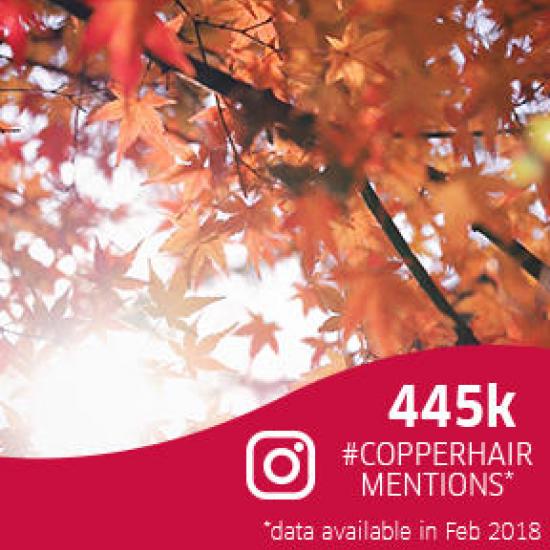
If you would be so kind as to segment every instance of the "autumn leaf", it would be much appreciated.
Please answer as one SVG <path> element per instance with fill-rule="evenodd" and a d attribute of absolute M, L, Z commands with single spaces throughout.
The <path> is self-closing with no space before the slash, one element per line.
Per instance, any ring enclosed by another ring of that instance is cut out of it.
<path fill-rule="evenodd" d="M 210 305 L 223 299 L 219 297 L 185 296 L 185 289 L 178 285 L 173 284 L 166 286 L 155 272 L 151 264 L 149 267 L 149 282 L 148 289 L 153 305 L 149 312 L 155 317 L 164 317 L 172 326 L 179 326 L 182 319 L 186 319 Z M 175 276 L 171 281 L 176 281 Z"/>
<path fill-rule="evenodd" d="M 34 19 L 31 5 L 25 0 L 0 0 L 0 40 L 6 41 L 11 48 L 13 53 L 14 61 L 19 64 L 23 63 L 25 58 L 27 41 L 27 36 L 29 28 Z"/>
<path fill-rule="evenodd" d="M 382 56 L 387 43 L 388 31 L 382 30 L 362 33 L 358 26 L 355 22 L 350 22 L 346 27 L 340 39 L 330 36 L 326 36 L 331 48 L 328 59 L 330 64 L 325 77 L 326 84 L 333 84 L 341 80 L 352 90 L 357 90 L 362 86 L 367 77 L 367 69 L 380 71 Z"/>
<path fill-rule="evenodd" d="M 48 305 L 38 293 L 34 293 L 34 301 L 32 305 L 25 308 L 25 319 L 29 332 L 35 336 L 60 342 L 76 337 L 76 334 L 82 324 L 71 315 L 69 310 L 72 293 L 70 287 L 52 303 Z"/>
<path fill-rule="evenodd" d="M 253 267 L 258 276 L 260 275 L 260 266 L 263 262 L 272 267 L 278 258 L 288 251 L 288 241 L 280 232 L 280 220 L 276 213 L 276 204 L 270 195 L 264 195 L 260 200 L 251 202 L 237 196 L 232 197 L 221 206 L 222 211 L 230 216 L 223 225 L 222 230 L 232 235 L 242 233 L 242 241 L 245 245 L 248 253 L 248 264 Z"/>
<path fill-rule="evenodd" d="M 141 139 L 154 148 L 170 150 L 170 143 L 165 138 L 165 130 L 161 115 L 155 110 L 174 103 L 174 101 L 160 96 L 149 90 L 143 97 L 136 99 L 124 96 L 120 90 L 116 87 L 111 90 L 116 95 L 116 99 L 100 107 L 88 117 L 88 124 L 103 121 L 121 121 L 117 149 L 117 164 L 121 162 L 122 157 L 137 140 Z"/>
<path fill-rule="evenodd" d="M 313 369 L 319 367 L 321 361 L 326 354 L 328 350 L 332 348 L 333 344 L 329 343 L 323 336 L 319 336 L 311 337 L 302 338 L 302 342 L 313 349 L 313 352 L 311 360 L 311 368 Z"/>
<path fill-rule="evenodd" d="M 181 343 L 172 343 L 172 348 L 177 354 L 181 356 L 190 372 L 194 374 L 201 370 L 224 370 L 228 368 L 225 365 L 210 355 L 222 340 L 234 330 L 235 324 L 222 331 L 202 337 L 198 336 L 196 322 L 184 331 L 183 339 Z"/>
<path fill-rule="evenodd" d="M 54 170 L 59 170 L 61 164 L 69 158 L 70 147 L 74 145 L 74 138 L 71 129 L 66 122 L 53 122 L 44 129 L 40 134 L 42 142 L 38 150 L 39 154 L 49 160 Z"/>
<path fill-rule="evenodd" d="M 109 247 L 103 248 L 96 238 L 95 245 L 93 267 L 92 271 L 87 276 L 88 279 L 99 287 L 109 290 L 114 288 L 123 289 L 132 289 L 139 288 L 143 283 L 137 279 L 129 277 L 126 275 L 134 262 L 141 243 L 138 243 L 134 248 L 127 252 L 117 255 L 113 254 Z"/>
<path fill-rule="evenodd" d="M 175 219 L 176 229 L 163 244 L 161 250 L 179 257 L 187 274 L 190 284 L 195 286 L 200 282 L 202 277 L 215 267 L 223 271 L 226 269 L 226 260 L 224 248 L 224 241 L 219 231 L 221 224 L 211 217 L 201 223 L 196 212 L 191 211 Z"/>
<path fill-rule="evenodd" d="M 353 268 L 343 267 L 335 271 L 334 276 L 339 286 L 344 287 L 345 297 L 341 318 L 329 317 L 327 330 L 342 330 L 344 341 L 348 340 L 355 330 L 363 327 L 369 344 L 369 348 L 375 354 L 381 356 L 393 355 L 405 351 L 412 343 L 416 334 L 421 330 L 421 326 L 415 326 L 416 322 L 411 320 L 411 313 L 417 307 L 419 299 L 407 283 L 395 273 L 395 265 L 389 263 L 384 266 L 378 266 L 376 261 L 374 267 L 368 263 Z"/>
<path fill-rule="evenodd" d="M 275 335 L 276 332 L 282 330 L 278 324 L 274 323 L 266 322 L 262 316 L 249 311 L 250 321 L 235 331 L 235 335 L 251 338 L 250 347 L 250 357 L 252 361 L 262 349 L 267 346 L 271 348 L 277 354 L 279 350 L 279 345 Z"/>
<path fill-rule="evenodd" d="M 24 181 L 24 189 L 23 193 L 26 199 L 30 201 L 36 201 L 47 198 L 52 196 L 52 192 L 44 187 L 42 179 L 38 173 L 32 177 Z"/>
<path fill-rule="evenodd" d="M 318 329 L 319 333 L 326 333 L 337 332 L 341 330 L 342 326 L 342 317 L 339 315 L 333 315 L 326 319 Z"/>
<path fill-rule="evenodd" d="M 300 283 L 295 283 L 294 286 L 296 290 L 296 293 L 293 297 L 293 299 L 297 299 L 302 302 L 303 314 L 306 315 L 313 309 L 320 307 L 320 300 L 316 289 L 314 285 L 309 284 L 305 285 Z"/>
<path fill-rule="evenodd" d="M 499 207 L 499 195 L 501 200 L 510 192 L 516 193 L 514 187 L 503 178 L 496 175 L 489 175 L 481 174 L 479 169 L 467 168 L 456 172 L 451 180 L 443 187 L 434 186 L 431 191 L 433 205 L 437 212 L 443 212 L 445 216 L 445 225 L 442 232 L 450 244 L 449 252 L 458 256 L 466 251 L 466 244 L 468 240 L 468 232 L 473 223 L 485 223 L 489 227 L 495 227 L 503 237 L 508 237 L 509 223 L 503 212 Z"/>
<path fill-rule="evenodd" d="M 341 313 L 344 303 L 343 297 L 337 288 L 323 283 L 308 280 L 308 284 L 295 283 L 294 286 L 298 292 L 292 298 L 302 300 L 303 312 L 306 316 L 312 308 L 317 308 L 326 313 L 330 311 L 337 313 Z"/>
<path fill-rule="evenodd" d="M 315 262 L 319 257 L 321 243 L 325 246 L 327 251 L 337 256 L 338 252 L 333 232 L 333 226 L 341 215 L 341 211 L 336 201 L 325 191 L 319 188 L 315 189 L 295 199 L 293 212 L 288 217 L 285 222 L 285 227 L 296 233 L 296 243 L 303 256 L 304 265 L 307 271 L 311 272 Z"/>
<path fill-rule="evenodd" d="M 109 50 L 113 79 L 122 86 L 123 95 L 128 96 L 138 85 L 142 71 L 141 55 L 145 49 L 189 75 L 194 74 L 194 69 L 185 54 L 185 48 L 177 37 L 173 26 L 165 25 L 154 12 L 165 4 L 166 0 L 147 0 L 143 2 L 138 0 L 86 0 L 94 10 L 86 29 L 82 47 L 83 54 L 87 55 L 105 47 Z"/>

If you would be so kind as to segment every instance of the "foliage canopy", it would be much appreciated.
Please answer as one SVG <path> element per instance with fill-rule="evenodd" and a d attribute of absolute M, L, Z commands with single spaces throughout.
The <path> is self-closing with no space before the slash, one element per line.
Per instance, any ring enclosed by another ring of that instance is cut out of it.
<path fill-rule="evenodd" d="M 550 344 L 549 288 L 550 128 L 549 106 L 550 8 L 547 0 L 175 0 L 0 0 L 0 193 L 2 293 L 0 303 L 4 322 L 0 340 L 0 364 L 27 368 L 50 347 L 96 330 L 127 325 L 132 310 L 163 325 L 189 372 L 225 367 L 209 355 L 228 334 L 249 339 L 251 359 L 265 347 L 278 351 L 277 326 L 264 311 L 251 312 L 249 321 L 216 334 L 198 334 L 197 315 L 216 299 L 199 295 L 201 285 L 216 273 L 227 273 L 226 244 L 241 243 L 246 249 L 250 273 L 294 255 L 300 259 L 304 280 L 295 287 L 305 314 L 318 307 L 328 318 L 311 339 L 313 379 L 372 358 L 443 345 L 486 343 Z M 146 282 L 128 275 L 138 249 L 121 252 L 97 240 L 97 229 L 107 220 L 123 220 L 129 213 L 82 194 L 72 164 L 84 158 L 109 178 L 120 163 L 131 161 L 140 169 L 165 220 L 158 230 L 172 229 L 161 250 L 177 259 L 177 268 L 167 281 L 152 269 Z M 48 250 L 48 261 L 32 252 L 37 240 Z"/>

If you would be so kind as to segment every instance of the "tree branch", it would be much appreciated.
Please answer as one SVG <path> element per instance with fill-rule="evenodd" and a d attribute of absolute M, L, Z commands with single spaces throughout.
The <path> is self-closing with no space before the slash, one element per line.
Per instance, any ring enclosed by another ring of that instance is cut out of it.
<path fill-rule="evenodd" d="M 240 102 L 259 116 L 265 124 L 281 124 L 284 135 L 305 148 L 314 141 L 315 115 L 299 111 L 292 105 L 278 99 L 271 90 L 259 90 L 208 64 L 205 59 L 189 58 L 196 71 L 194 81 L 233 101 Z M 372 186 L 368 183 L 363 192 L 363 197 L 367 205 L 423 290 L 440 312 L 454 320 L 458 345 L 475 345 L 479 342 L 466 322 L 453 308 L 416 257 L 383 206 Z M 65 0 L 49 0 L 53 4 L 62 7 L 74 16 L 86 20 L 91 16 L 92 10 L 87 6 L 77 1 Z M 149 58 L 158 63 L 161 69 L 179 71 L 178 69 L 157 58 L 149 52 L 145 52 Z"/>
<path fill-rule="evenodd" d="M 294 106 L 277 98 L 270 89 L 260 91 L 250 84 L 235 78 L 229 74 L 207 63 L 205 59 L 188 56 L 196 72 L 195 76 L 192 80 L 196 83 L 235 102 L 239 102 L 246 106 L 258 118 L 258 126 L 281 125 L 280 132 L 282 136 L 291 140 L 302 147 L 309 148 L 314 141 L 313 134 L 316 121 L 316 116 L 312 113 L 301 111 Z M 50 3 L 64 9 L 72 15 L 86 21 L 92 14 L 93 10 L 85 4 L 77 0 L 49 0 Z M 452 138 L 456 133 L 451 130 L 420 131 L 419 136 L 425 139 L 445 139 Z M 164 70 L 180 73 L 179 69 L 160 59 L 150 52 L 146 51 L 147 56 Z M 516 134 L 521 133 L 521 128 L 506 128 L 499 130 L 498 134 Z M 484 132 L 477 130 L 470 133 L 475 137 L 483 137 Z M 183 3 L 177 1 L 178 5 L 188 13 Z M 198 25 L 205 24 L 205 20 L 199 20 Z M 396 139 L 403 136 L 399 134 L 395 134 Z M 266 24 L 265 20 L 257 25 Z"/>
<path fill-rule="evenodd" d="M 82 20 L 87 20 L 91 16 L 93 11 L 90 7 L 83 3 L 79 1 L 69 0 L 50 0 L 50 3 L 61 7 L 71 14 Z"/>
<path fill-rule="evenodd" d="M 43 62 L 37 59 L 28 56 L 23 63 L 32 67 L 38 67 L 43 69 L 66 77 L 73 80 L 82 79 L 88 87 L 97 92 L 105 95 L 108 99 L 112 100 L 116 97 L 109 89 L 98 86 L 91 77 L 88 77 L 79 73 L 74 73 L 64 68 L 54 64 L 46 62 Z M 0 54 L 0 59 L 9 62 L 14 62 L 13 57 L 4 54 Z M 46 92 L 50 94 L 55 92 Z"/>
<path fill-rule="evenodd" d="M 502 251 L 513 259 L 530 275 L 534 278 L 540 281 L 546 287 L 546 274 L 550 274 L 550 267 L 527 249 L 518 241 L 514 239 L 509 242 L 504 241 L 485 226 L 481 224 L 472 224 L 472 230 L 481 234 L 485 237 Z"/>
<path fill-rule="evenodd" d="M 196 72 L 194 80 L 199 84 L 233 101 L 240 102 L 257 115 L 266 126 L 276 123 L 283 126 L 285 135 L 300 145 L 305 145 L 310 138 L 313 130 L 315 119 L 313 114 L 301 112 L 291 105 L 278 99 L 271 90 L 259 90 L 247 83 L 237 79 L 225 72 L 210 65 L 205 60 L 190 56 L 188 56 Z M 83 20 L 88 20 L 94 10 L 79 1 L 71 0 L 49 0 L 50 3 L 64 9 L 72 15 Z M 180 73 L 179 69 L 160 59 L 150 52 L 146 51 L 147 56 L 161 67 L 164 71 L 173 71 Z"/>
<path fill-rule="evenodd" d="M 456 135 L 456 131 L 452 130 L 434 130 L 432 131 L 424 131 L 420 132 L 419 136 L 425 139 L 451 139 Z M 506 136 L 511 135 L 520 135 L 524 132 L 523 128 L 517 127 L 511 127 L 509 128 L 502 128 L 497 131 L 497 135 L 502 135 Z M 473 130 L 469 132 L 472 137 L 477 138 L 481 138 L 486 135 L 484 131 L 480 130 Z M 399 138 L 403 138 L 402 134 L 395 134 L 394 137 Z"/>
<path fill-rule="evenodd" d="M 426 294 L 439 311 L 454 321 L 457 338 L 457 345 L 476 345 L 480 343 L 464 318 L 457 313 L 417 258 L 395 224 L 374 190 L 370 182 L 367 182 L 362 193 L 363 199 L 398 253 L 402 257 L 411 273 Z"/>

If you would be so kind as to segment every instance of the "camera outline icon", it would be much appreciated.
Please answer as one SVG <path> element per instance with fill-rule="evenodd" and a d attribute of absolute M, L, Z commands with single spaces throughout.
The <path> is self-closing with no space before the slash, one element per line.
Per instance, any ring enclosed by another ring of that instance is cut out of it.
<path fill-rule="evenodd" d="M 256 433 L 249 439 L 246 449 L 246 483 L 251 494 L 262 500 L 300 500 L 308 496 L 314 490 L 316 473 L 315 445 L 310 436 L 300 430 L 264 430 Z M 267 440 L 288 440 L 293 438 L 295 441 L 292 447 L 284 446 L 274 446 L 263 458 L 261 464 L 257 464 L 255 450 L 258 443 Z M 274 487 L 281 486 L 283 490 L 279 491 L 273 490 L 266 491 L 258 488 L 255 482 L 255 474 L 257 466 L 261 468 L 265 477 Z M 296 480 L 302 469 L 305 460 L 300 457 L 305 457 L 307 472 L 307 479 L 304 487 L 297 491 L 285 491 L 284 486 L 288 486 Z M 288 459 L 291 465 L 290 471 L 284 475 L 279 475 L 274 472 L 272 466 L 274 460 L 280 457 Z"/>

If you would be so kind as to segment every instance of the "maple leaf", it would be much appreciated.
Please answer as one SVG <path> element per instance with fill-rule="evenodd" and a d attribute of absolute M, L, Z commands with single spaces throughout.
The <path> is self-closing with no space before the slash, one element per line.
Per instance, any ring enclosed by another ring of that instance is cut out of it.
<path fill-rule="evenodd" d="M 311 362 L 311 367 L 314 368 L 319 367 L 321 361 L 327 352 L 333 345 L 325 340 L 322 336 L 318 337 L 306 337 L 302 339 L 302 342 L 313 349 L 313 352 Z"/>
<path fill-rule="evenodd" d="M 70 148 L 74 143 L 74 138 L 71 129 L 66 123 L 58 122 L 53 122 L 46 127 L 40 134 L 42 142 L 38 150 L 40 156 L 47 158 L 50 162 L 53 170 L 59 170 L 61 163 L 67 159 Z"/>
<path fill-rule="evenodd" d="M 30 4 L 25 0 L 0 0 L 0 40 L 6 41 L 12 49 L 14 61 L 19 64 L 23 63 L 25 59 L 28 29 L 34 18 Z"/>
<path fill-rule="evenodd" d="M 215 266 L 222 270 L 226 270 L 226 262 L 223 236 L 219 233 L 220 224 L 213 216 L 201 223 L 196 211 L 190 211 L 183 215 L 179 216 L 176 221 L 176 229 L 162 245 L 161 250 L 175 255 L 179 257 L 186 270 L 190 284 L 197 285 L 200 280 L 209 270 Z"/>
<path fill-rule="evenodd" d="M 320 284 L 316 282 L 308 282 L 307 284 L 295 283 L 294 286 L 297 291 L 292 299 L 300 299 L 302 302 L 304 316 L 312 309 L 318 308 L 325 313 L 329 311 L 337 312 L 341 312 L 344 301 L 339 291 L 334 287 L 324 284 Z"/>
<path fill-rule="evenodd" d="M 50 197 L 52 194 L 52 192 L 43 188 L 42 179 L 39 174 L 37 174 L 29 179 L 24 181 L 24 197 L 30 202 Z"/>
<path fill-rule="evenodd" d="M 242 241 L 247 250 L 247 262 L 254 270 L 259 278 L 261 275 L 260 267 L 262 262 L 272 267 L 278 259 L 288 252 L 288 242 L 283 235 L 278 234 L 271 231 L 261 231 L 254 228 L 249 228 L 244 231 Z"/>
<path fill-rule="evenodd" d="M 325 37 L 331 46 L 331 50 L 328 57 L 330 65 L 326 73 L 325 79 L 327 84 L 333 84 L 341 80 L 351 89 L 359 89 L 367 78 L 366 69 L 370 68 L 380 72 L 381 65 L 380 61 L 386 47 L 388 34 L 384 29 L 374 31 L 362 34 L 357 24 L 352 21 L 346 27 L 341 39 L 329 36 Z"/>
<path fill-rule="evenodd" d="M 406 296 L 410 301 L 405 284 L 394 272 L 396 267 L 390 263 L 375 269 L 367 262 L 354 268 L 346 266 L 335 269 L 334 277 L 340 287 L 344 288 L 346 294 L 341 317 L 329 318 L 329 325 L 326 330 L 342 330 L 345 342 L 359 326 L 366 326 L 369 345 L 375 352 L 383 356 L 387 353 L 398 352 L 401 342 L 397 328 L 398 309 L 391 306 Z M 406 302 L 398 307 L 407 307 Z"/>
<path fill-rule="evenodd" d="M 279 347 L 275 334 L 278 331 L 282 330 L 280 326 L 275 323 L 265 322 L 264 318 L 259 314 L 255 314 L 249 311 L 250 322 L 240 327 L 235 333 L 235 335 L 247 337 L 251 337 L 250 348 L 250 357 L 252 361 L 256 356 L 265 346 L 269 346 L 276 353 L 278 353 Z"/>
<path fill-rule="evenodd" d="M 215 349 L 223 338 L 229 335 L 234 329 L 236 325 L 233 325 L 222 331 L 202 337 L 198 336 L 196 322 L 185 330 L 181 344 L 172 342 L 172 349 L 183 358 L 188 369 L 195 375 L 199 370 L 224 370 L 228 368 L 225 365 L 210 355 Z"/>
<path fill-rule="evenodd" d="M 334 199 L 329 196 L 327 192 L 320 188 L 315 188 L 309 192 L 294 199 L 294 209 L 285 222 L 284 227 L 294 231 L 298 249 L 303 252 L 303 261 L 305 268 L 308 272 L 312 271 L 314 264 L 320 253 L 319 247 L 322 242 L 328 251 L 334 255 L 338 255 L 337 247 L 333 232 L 333 226 L 341 215 L 341 209 Z"/>
<path fill-rule="evenodd" d="M 73 317 L 69 315 L 70 302 L 72 295 L 72 290 L 69 288 L 48 307 L 43 297 L 36 292 L 33 292 L 34 301 L 32 306 L 25 306 L 25 319 L 30 334 L 53 340 L 59 342 L 65 342 L 74 337 L 77 331 L 80 327 L 81 323 Z"/>
<path fill-rule="evenodd" d="M 82 46 L 82 53 L 86 55 L 107 46 L 110 55 L 111 69 L 114 80 L 121 84 L 124 95 L 129 95 L 138 85 L 142 71 L 141 56 L 145 48 L 157 57 L 190 75 L 194 75 L 194 69 L 185 54 L 185 49 L 174 31 L 174 26 L 166 26 L 154 12 L 165 4 L 166 0 L 86 0 L 94 10 L 87 27 Z"/>
<path fill-rule="evenodd" d="M 143 159 L 143 164 L 148 168 L 150 176 L 143 184 L 147 185 L 153 183 L 171 185 L 184 183 L 185 191 L 182 195 L 182 204 L 187 204 L 200 196 L 202 192 L 207 192 L 212 189 L 212 181 L 210 169 L 202 167 L 202 161 L 193 151 L 191 145 L 171 134 L 167 133 L 165 137 L 167 147 L 153 149 Z"/>
<path fill-rule="evenodd" d="M 223 212 L 231 216 L 223 225 L 223 230 L 231 234 L 242 233 L 242 241 L 245 245 L 248 253 L 247 258 L 248 262 L 254 269 L 258 276 L 260 276 L 260 265 L 263 260 L 269 265 L 273 265 L 278 257 L 288 250 L 287 240 L 277 231 L 281 228 L 279 218 L 275 213 L 275 202 L 271 197 L 264 195 L 257 201 L 245 201 L 243 197 L 233 196 L 221 206 Z"/>
<path fill-rule="evenodd" d="M 143 97 L 136 99 L 123 95 L 119 88 L 115 87 L 111 90 L 116 95 L 116 99 L 100 107 L 88 117 L 88 123 L 104 121 L 121 121 L 117 148 L 117 165 L 125 153 L 139 138 L 154 148 L 170 150 L 170 142 L 165 139 L 165 129 L 161 116 L 156 110 L 167 105 L 174 104 L 173 100 L 162 97 L 149 90 Z"/>
<path fill-rule="evenodd" d="M 494 175 L 483 175 L 478 168 L 466 168 L 456 172 L 453 176 L 452 180 L 442 187 L 433 186 L 431 190 L 433 204 L 437 210 L 445 214 L 445 224 L 441 231 L 443 237 L 449 242 L 448 253 L 458 258 L 466 253 L 470 227 L 474 223 L 483 223 L 491 227 L 495 227 L 502 236 L 509 238 L 509 221 L 499 206 L 497 197 L 506 197 L 506 193 L 515 190 L 505 179 Z"/>
<path fill-rule="evenodd" d="M 294 286 L 297 292 L 292 298 L 301 300 L 303 309 L 304 316 L 308 315 L 309 311 L 316 308 L 320 308 L 320 302 L 317 290 L 313 285 L 306 285 L 299 283 L 295 283 Z"/>
<path fill-rule="evenodd" d="M 157 275 L 150 264 L 149 267 L 149 280 L 148 291 L 154 305 L 149 312 L 155 317 L 164 317 L 172 325 L 176 327 L 181 325 L 180 320 L 191 316 L 200 311 L 209 305 L 219 301 L 224 298 L 219 297 L 185 296 L 185 283 L 182 285 L 175 276 L 172 280 L 172 283 L 167 287 Z"/>
<path fill-rule="evenodd" d="M 87 278 L 100 287 L 109 290 L 113 288 L 126 289 L 138 288 L 142 286 L 142 282 L 134 278 L 126 276 L 126 274 L 134 262 L 141 242 L 129 251 L 120 255 L 115 255 L 107 248 L 102 248 L 97 238 L 95 244 L 93 269 Z"/>

